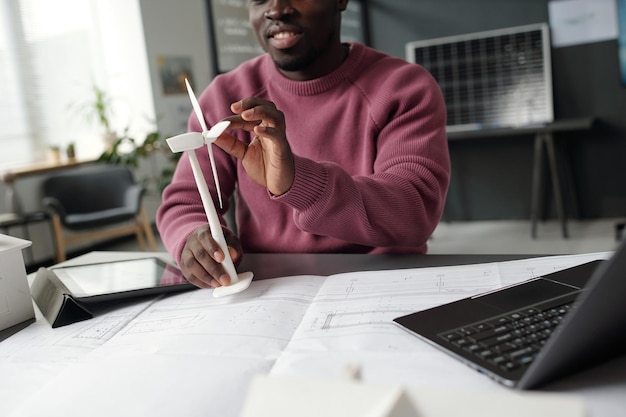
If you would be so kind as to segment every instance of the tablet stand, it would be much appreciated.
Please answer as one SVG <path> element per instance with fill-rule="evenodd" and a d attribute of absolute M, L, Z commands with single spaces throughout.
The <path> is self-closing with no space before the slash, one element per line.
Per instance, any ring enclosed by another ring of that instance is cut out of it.
<path fill-rule="evenodd" d="M 73 297 L 67 288 L 52 271 L 45 268 L 40 268 L 37 273 L 31 289 L 32 296 L 44 316 L 52 326 L 54 328 L 93 318 L 94 316 L 88 309 Z"/>

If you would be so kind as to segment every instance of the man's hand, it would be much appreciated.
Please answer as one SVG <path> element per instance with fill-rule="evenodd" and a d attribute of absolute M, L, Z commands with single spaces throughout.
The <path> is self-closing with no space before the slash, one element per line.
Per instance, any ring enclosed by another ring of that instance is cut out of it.
<path fill-rule="evenodd" d="M 294 162 L 293 155 L 286 137 L 284 115 L 272 102 L 258 98 L 250 97 L 232 104 L 231 109 L 235 115 L 223 119 L 231 122 L 229 129 L 243 129 L 254 134 L 253 141 L 249 145 L 226 133 L 222 134 L 214 143 L 229 154 L 242 161 L 242 165 L 253 181 L 266 188 L 272 194 L 278 196 L 288 191 L 294 181 Z"/>
<path fill-rule="evenodd" d="M 182 251 L 180 264 L 181 270 L 185 278 L 191 283 L 201 288 L 213 288 L 230 285 L 230 278 L 221 263 L 225 258 L 224 254 L 217 243 L 212 237 L 209 225 L 207 224 L 199 227 L 190 235 Z M 240 258 L 242 251 L 241 245 L 238 237 L 227 228 L 223 228 L 224 235 L 226 240 L 230 255 L 235 265 Z"/>

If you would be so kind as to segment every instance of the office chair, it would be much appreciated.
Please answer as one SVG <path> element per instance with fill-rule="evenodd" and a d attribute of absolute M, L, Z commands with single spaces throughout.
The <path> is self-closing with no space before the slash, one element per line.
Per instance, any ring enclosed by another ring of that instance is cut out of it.
<path fill-rule="evenodd" d="M 135 235 L 141 249 L 145 251 L 145 240 L 153 251 L 157 250 L 154 236 L 142 202 L 145 188 L 136 182 L 130 169 L 122 166 L 102 165 L 94 169 L 86 171 L 79 170 L 50 175 L 42 181 L 42 204 L 50 210 L 56 249 L 56 261 L 60 262 L 66 260 L 66 245 L 74 243 L 131 235 Z"/>

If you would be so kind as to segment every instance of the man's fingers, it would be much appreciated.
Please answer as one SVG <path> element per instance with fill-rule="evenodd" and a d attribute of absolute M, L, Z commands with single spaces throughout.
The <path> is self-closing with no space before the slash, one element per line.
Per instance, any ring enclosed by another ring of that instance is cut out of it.
<path fill-rule="evenodd" d="M 224 259 L 224 255 L 218 244 L 211 236 L 209 225 L 203 225 L 191 234 L 186 243 L 181 255 L 181 269 L 186 279 L 193 284 L 201 288 L 215 288 L 221 285 L 228 285 L 230 280 L 221 263 Z"/>
<path fill-rule="evenodd" d="M 255 120 L 249 121 L 243 120 L 241 116 L 237 115 L 232 116 L 228 116 L 221 120 L 230 122 L 228 129 L 231 130 L 237 130 L 241 129 L 247 131 L 253 131 L 254 127 L 260 124 L 262 122 L 259 120 Z"/>
<path fill-rule="evenodd" d="M 196 259 L 193 253 L 189 248 L 185 248 L 181 255 L 181 269 L 186 279 L 194 285 L 200 288 L 213 288 L 220 285 L 217 282 Z"/>
<path fill-rule="evenodd" d="M 249 97 L 231 104 L 231 111 L 236 114 L 240 114 L 245 111 L 252 108 L 259 106 L 267 106 L 271 107 L 276 108 L 276 106 L 273 102 L 256 97 Z"/>
<path fill-rule="evenodd" d="M 235 137 L 228 133 L 224 133 L 215 140 L 214 144 L 221 148 L 223 150 L 230 155 L 240 160 L 243 159 L 247 151 L 248 145 Z"/>
<path fill-rule="evenodd" d="M 249 97 L 231 105 L 231 109 L 240 119 L 239 123 L 243 123 L 245 127 L 239 124 L 239 128 L 246 128 L 246 130 L 251 130 L 250 127 L 255 127 L 244 123 L 248 122 L 276 127 L 284 124 L 284 114 L 279 110 L 278 110 L 274 102 L 254 97 Z M 237 128 L 237 124 L 234 125 L 233 128 Z"/>

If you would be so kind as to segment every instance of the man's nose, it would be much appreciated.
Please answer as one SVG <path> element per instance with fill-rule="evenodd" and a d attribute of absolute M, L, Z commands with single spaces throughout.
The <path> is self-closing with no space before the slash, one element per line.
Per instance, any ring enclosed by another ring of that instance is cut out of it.
<path fill-rule="evenodd" d="M 292 6 L 290 0 L 271 0 L 267 2 L 267 8 L 263 16 L 269 19 L 276 20 L 281 18 L 286 15 L 293 14 L 295 10 Z"/>

